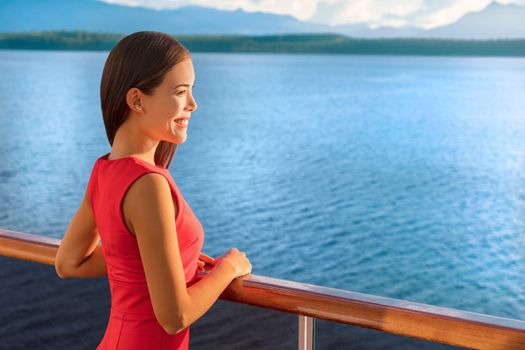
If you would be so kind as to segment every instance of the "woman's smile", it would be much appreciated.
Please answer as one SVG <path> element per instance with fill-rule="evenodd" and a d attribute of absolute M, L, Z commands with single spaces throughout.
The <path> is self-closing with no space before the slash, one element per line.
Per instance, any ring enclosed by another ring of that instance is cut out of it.
<path fill-rule="evenodd" d="M 175 120 L 174 123 L 178 128 L 185 129 L 188 127 L 188 120 L 186 119 L 177 119 L 179 120 Z"/>

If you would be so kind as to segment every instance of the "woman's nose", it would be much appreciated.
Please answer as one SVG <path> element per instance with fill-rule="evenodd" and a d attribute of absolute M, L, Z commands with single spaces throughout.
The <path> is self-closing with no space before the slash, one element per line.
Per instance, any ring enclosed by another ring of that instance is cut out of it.
<path fill-rule="evenodd" d="M 197 104 L 195 99 L 192 95 L 190 101 L 189 106 L 192 111 L 195 111 L 196 110 L 198 105 Z"/>

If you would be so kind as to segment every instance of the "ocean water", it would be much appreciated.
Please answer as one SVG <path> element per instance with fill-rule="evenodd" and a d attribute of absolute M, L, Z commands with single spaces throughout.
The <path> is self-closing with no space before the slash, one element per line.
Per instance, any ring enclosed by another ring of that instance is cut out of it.
<path fill-rule="evenodd" d="M 374 56 L 194 53 L 193 57 L 196 76 L 194 94 L 199 107 L 189 124 L 187 142 L 180 146 L 169 170 L 205 230 L 204 252 L 217 257 L 233 246 L 245 251 L 253 264 L 253 273 L 383 296 L 525 320 L 525 60 L 521 58 L 407 57 Z M 95 159 L 110 150 L 100 111 L 99 83 L 107 52 L 57 52 L 0 50 L 0 92 L 3 103 L 0 112 L 0 228 L 61 238 L 80 203 Z"/>

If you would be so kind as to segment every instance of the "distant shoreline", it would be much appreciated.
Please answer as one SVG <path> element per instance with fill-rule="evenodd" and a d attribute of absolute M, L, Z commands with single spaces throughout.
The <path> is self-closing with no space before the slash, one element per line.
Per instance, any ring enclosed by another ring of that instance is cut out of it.
<path fill-rule="evenodd" d="M 506 39 L 484 40 L 407 38 L 366 39 L 349 37 L 339 34 L 292 34 L 253 36 L 237 35 L 175 35 L 174 36 L 192 52 L 253 53 L 317 53 L 363 55 L 401 55 L 446 56 L 496 56 L 519 57 L 525 56 L 525 39 Z M 127 34 L 113 33 L 104 33 L 80 31 L 43 31 L 36 32 L 0 33 L 0 49 L 104 51 L 108 51 Z"/>

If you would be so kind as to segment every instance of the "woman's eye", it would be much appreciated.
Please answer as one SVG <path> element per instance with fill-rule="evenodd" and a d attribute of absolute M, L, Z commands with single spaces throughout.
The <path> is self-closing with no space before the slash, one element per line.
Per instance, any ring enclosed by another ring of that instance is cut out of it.
<path fill-rule="evenodd" d="M 185 93 L 185 89 L 184 91 L 180 91 L 175 94 L 177 95 L 183 95 L 181 94 Z"/>

